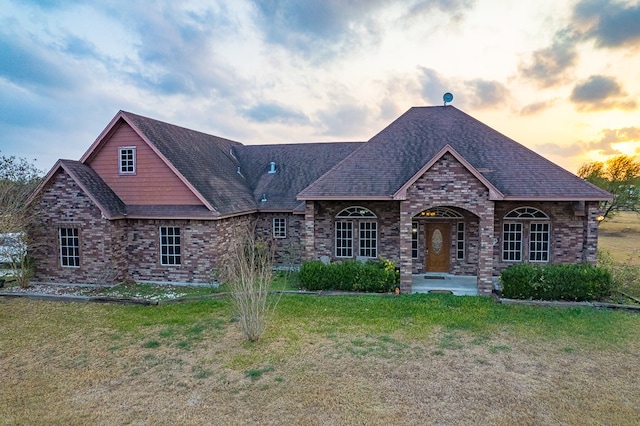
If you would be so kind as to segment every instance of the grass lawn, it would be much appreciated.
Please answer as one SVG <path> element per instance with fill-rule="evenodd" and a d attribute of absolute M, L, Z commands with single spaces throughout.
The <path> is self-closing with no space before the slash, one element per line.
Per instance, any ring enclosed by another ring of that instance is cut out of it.
<path fill-rule="evenodd" d="M 282 296 L 263 339 L 255 345 L 244 342 L 227 299 L 151 307 L 48 302 L 0 298 L 0 424 L 387 424 L 636 424 L 640 422 L 640 315 L 583 308 L 548 308 L 500 305 L 487 298 L 438 295 L 406 295 L 397 297 L 368 296 L 323 298 L 310 296 Z"/>
<path fill-rule="evenodd" d="M 599 227 L 599 237 L 598 242 L 599 248 L 604 249 L 611 253 L 613 259 L 619 262 L 628 262 L 633 265 L 640 265 L 640 215 L 632 212 L 623 212 L 618 214 L 611 220 L 604 221 Z"/>

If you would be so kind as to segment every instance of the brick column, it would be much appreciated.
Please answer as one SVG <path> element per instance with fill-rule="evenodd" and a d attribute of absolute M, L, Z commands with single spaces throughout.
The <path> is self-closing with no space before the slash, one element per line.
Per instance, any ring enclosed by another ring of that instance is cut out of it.
<path fill-rule="evenodd" d="M 304 251 L 302 254 L 303 261 L 314 260 L 315 246 L 315 229 L 314 225 L 315 221 L 315 205 L 313 201 L 306 201 L 304 225 L 302 230 L 303 236 L 302 235 Z"/>
<path fill-rule="evenodd" d="M 410 202 L 405 200 L 400 203 L 400 228 L 399 236 L 400 240 L 399 244 L 400 248 L 400 288 L 402 293 L 410 293 L 412 289 L 412 254 L 411 239 L 412 235 L 411 231 L 412 221 L 412 215 L 409 210 Z"/>
<path fill-rule="evenodd" d="M 493 273 L 494 267 L 493 262 L 494 228 L 494 203 L 487 201 L 485 211 L 481 213 L 479 220 L 480 244 L 480 250 L 478 264 L 478 273 L 477 278 L 478 294 L 487 296 L 491 295 L 493 288 Z"/>
<path fill-rule="evenodd" d="M 582 258 L 583 262 L 594 264 L 597 262 L 597 249 L 598 231 L 599 223 L 597 219 L 601 213 L 601 211 L 597 202 L 585 202 L 584 231 L 584 237 Z"/>

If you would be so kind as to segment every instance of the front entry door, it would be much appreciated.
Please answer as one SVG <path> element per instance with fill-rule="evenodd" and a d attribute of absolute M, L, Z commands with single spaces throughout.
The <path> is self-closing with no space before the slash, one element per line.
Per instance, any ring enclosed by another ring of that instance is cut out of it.
<path fill-rule="evenodd" d="M 450 241 L 451 225 L 448 223 L 428 223 L 426 227 L 426 246 L 427 250 L 425 264 L 425 270 L 428 272 L 449 272 L 450 252 Z"/>

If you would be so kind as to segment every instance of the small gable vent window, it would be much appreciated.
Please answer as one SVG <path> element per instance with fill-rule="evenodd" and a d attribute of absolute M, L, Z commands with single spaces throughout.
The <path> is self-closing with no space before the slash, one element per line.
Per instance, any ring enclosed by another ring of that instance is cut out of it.
<path fill-rule="evenodd" d="M 119 174 L 136 174 L 136 147 L 119 147 Z"/>

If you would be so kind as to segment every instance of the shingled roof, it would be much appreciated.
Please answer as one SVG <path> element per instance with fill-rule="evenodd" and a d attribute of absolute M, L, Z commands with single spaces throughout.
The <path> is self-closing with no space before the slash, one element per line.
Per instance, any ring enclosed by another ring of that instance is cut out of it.
<path fill-rule="evenodd" d="M 608 193 L 590 184 L 527 148 L 452 106 L 412 108 L 300 193 L 298 199 L 329 199 L 352 198 L 390 199 L 427 164 L 448 146 L 463 158 L 478 176 L 497 189 L 502 199 L 523 200 L 603 200 L 611 198 Z"/>
<path fill-rule="evenodd" d="M 31 194 L 27 202 L 31 203 L 47 183 L 55 174 L 58 170 L 63 169 L 96 205 L 107 218 L 112 218 L 123 217 L 126 212 L 126 206 L 118 196 L 113 191 L 92 168 L 78 161 L 60 159 L 52 168 L 37 188 Z"/>
<path fill-rule="evenodd" d="M 251 211 L 255 211 L 256 207 L 252 192 L 243 177 L 237 173 L 238 162 L 231 152 L 232 148 L 242 145 L 238 142 L 233 141 L 127 112 L 121 112 L 128 122 L 144 135 L 175 168 L 221 216 Z"/>
<path fill-rule="evenodd" d="M 362 145 L 362 142 L 333 142 L 331 143 L 313 143 L 239 146 L 233 149 L 241 165 L 241 171 L 253 193 L 254 200 L 260 211 L 291 211 L 304 209 L 304 203 L 296 199 L 297 194 Z M 275 167 L 275 173 L 268 173 L 272 161 Z"/>

